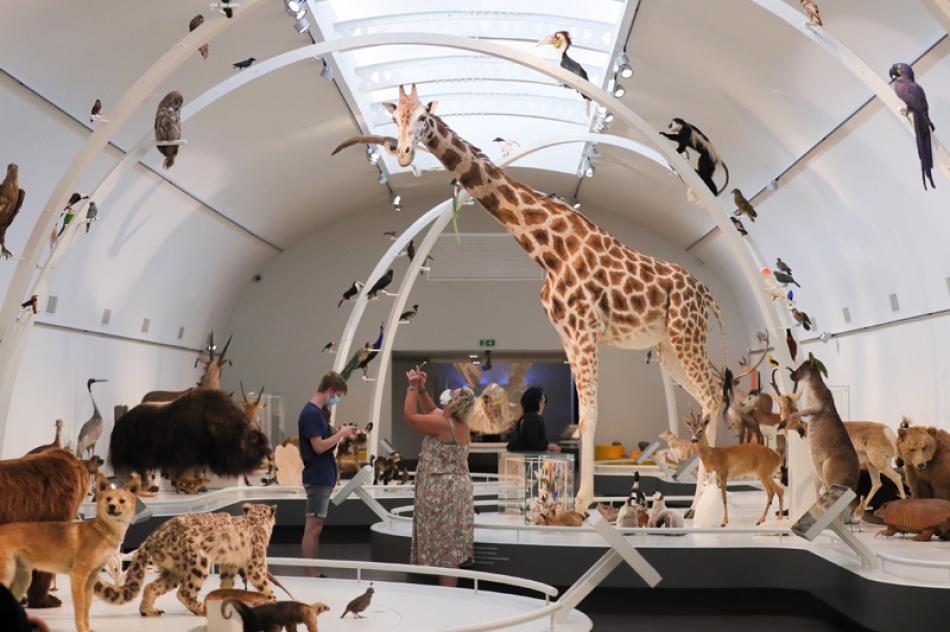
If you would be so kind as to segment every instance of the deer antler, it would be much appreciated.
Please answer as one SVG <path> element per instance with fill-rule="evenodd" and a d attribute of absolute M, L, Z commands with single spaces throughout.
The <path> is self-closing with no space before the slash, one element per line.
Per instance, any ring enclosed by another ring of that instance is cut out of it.
<path fill-rule="evenodd" d="M 778 368 L 773 368 L 771 375 L 771 385 L 777 397 L 782 397 L 782 394 L 777 384 L 776 377 L 776 373 L 778 370 Z"/>
<path fill-rule="evenodd" d="M 330 156 L 335 155 L 342 150 L 357 144 L 374 144 L 382 146 L 389 154 L 395 154 L 398 141 L 395 137 L 378 135 L 358 135 L 350 138 L 343 142 L 334 149 Z"/>
<path fill-rule="evenodd" d="M 224 363 L 226 354 L 233 337 L 232 333 L 227 340 L 225 345 L 218 359 L 218 364 L 221 365 Z"/>
<path fill-rule="evenodd" d="M 763 349 L 761 355 L 757 361 L 750 366 L 744 357 L 740 364 L 740 372 L 733 378 L 733 384 L 737 385 L 741 379 L 757 370 L 758 368 L 767 357 L 769 349 L 769 339 L 768 332 L 766 332 L 765 339 L 763 343 Z"/>
<path fill-rule="evenodd" d="M 249 398 L 242 380 L 239 382 L 240 386 L 243 400 L 246 402 L 249 401 Z"/>
<path fill-rule="evenodd" d="M 258 394 L 255 404 L 259 404 L 264 393 L 265 386 L 263 384 Z"/>

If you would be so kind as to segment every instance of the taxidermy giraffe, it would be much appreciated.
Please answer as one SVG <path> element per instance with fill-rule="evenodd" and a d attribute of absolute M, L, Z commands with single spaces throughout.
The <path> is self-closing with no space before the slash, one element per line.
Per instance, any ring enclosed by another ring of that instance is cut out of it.
<path fill-rule="evenodd" d="M 598 345 L 631 349 L 656 348 L 662 368 L 695 398 L 712 421 L 709 434 L 713 442 L 724 395 L 721 383 L 706 353 L 707 309 L 711 309 L 724 333 L 719 308 L 705 285 L 677 264 L 662 261 L 627 248 L 570 206 L 548 197 L 511 178 L 479 150 L 453 132 L 435 113 L 437 102 L 420 103 L 415 84 L 408 95 L 401 85 L 398 104 L 384 103 L 398 128 L 398 138 L 379 136 L 358 136 L 345 141 L 333 153 L 354 144 L 377 143 L 396 156 L 401 167 L 411 165 L 418 144 L 434 155 L 480 205 L 500 223 L 545 272 L 540 298 L 548 318 L 558 333 L 569 362 L 579 398 L 582 445 L 581 480 L 575 510 L 585 513 L 593 497 L 594 436 L 597 421 Z"/>

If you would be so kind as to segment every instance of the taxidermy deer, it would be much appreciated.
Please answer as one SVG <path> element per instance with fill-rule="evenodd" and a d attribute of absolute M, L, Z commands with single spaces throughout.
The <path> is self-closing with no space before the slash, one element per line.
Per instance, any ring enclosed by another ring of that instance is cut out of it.
<path fill-rule="evenodd" d="M 740 372 L 732 379 L 731 384 L 725 384 L 732 394 L 731 402 L 726 412 L 730 429 L 739 431 L 739 443 L 750 443 L 754 437 L 757 443 L 764 445 L 764 438 L 759 427 L 760 422 L 769 425 L 777 425 L 780 421 L 778 416 L 770 417 L 772 405 L 771 397 L 756 390 L 748 392 L 739 387 L 741 380 L 756 371 L 768 354 L 768 334 L 766 333 L 764 341 L 762 354 L 754 364 L 750 366 L 746 359 L 741 360 L 739 366 Z M 721 379 L 725 380 L 725 376 L 720 374 Z"/>
<path fill-rule="evenodd" d="M 261 401 L 265 390 L 263 384 L 258 393 L 256 399 L 251 399 L 242 381 L 240 383 L 242 398 L 241 405 L 245 413 L 249 424 L 261 430 L 259 419 L 260 411 L 267 407 L 267 403 Z M 261 479 L 262 484 L 267 485 L 275 483 L 275 467 L 273 451 L 272 449 L 262 462 L 259 469 L 266 468 L 266 478 Z M 246 474 L 244 474 L 244 484 L 251 487 L 251 484 Z"/>
<path fill-rule="evenodd" d="M 219 357 L 215 357 L 214 333 L 210 332 L 207 350 L 208 356 L 200 355 L 195 361 L 195 368 L 200 363 L 205 365 L 204 373 L 197 384 L 197 388 L 206 388 L 220 390 L 221 371 L 225 364 L 233 364 L 226 356 L 232 337 L 231 335 L 228 339 Z M 160 390 L 148 392 L 142 399 L 142 403 L 164 403 L 173 401 L 195 389 L 191 388 L 185 390 L 173 391 L 166 391 Z"/>
<path fill-rule="evenodd" d="M 750 443 L 711 448 L 704 433 L 709 422 L 708 417 L 702 420 L 691 412 L 684 421 L 692 434 L 691 440 L 696 444 L 701 459 L 707 472 L 715 472 L 721 492 L 723 508 L 723 520 L 721 526 L 725 527 L 728 523 L 727 484 L 730 478 L 746 476 L 756 476 L 760 481 L 767 494 L 767 503 L 756 525 L 763 522 L 772 503 L 774 495 L 778 495 L 779 509 L 777 516 L 784 515 L 784 493 L 781 486 L 772 478 L 783 462 L 780 455 L 766 446 Z"/>

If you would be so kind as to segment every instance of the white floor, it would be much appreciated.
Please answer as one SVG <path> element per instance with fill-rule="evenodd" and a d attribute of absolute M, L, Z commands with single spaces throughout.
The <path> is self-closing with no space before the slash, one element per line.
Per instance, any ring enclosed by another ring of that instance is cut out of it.
<path fill-rule="evenodd" d="M 915 561 L 945 563 L 948 568 L 929 568 L 886 561 L 882 569 L 872 570 L 862 569 L 851 550 L 836 536 L 827 530 L 812 543 L 793 535 L 770 535 L 749 533 L 733 534 L 691 534 L 680 536 L 637 534 L 627 536 L 635 547 L 662 548 L 792 547 L 810 551 L 856 573 L 876 581 L 947 589 L 950 599 L 950 541 L 915 542 L 908 537 L 874 537 L 884 527 L 863 523 L 854 529 L 855 533 L 872 551 Z M 476 515 L 476 542 L 491 544 L 517 544 L 535 546 L 607 547 L 604 541 L 592 528 L 581 528 L 576 531 L 541 527 L 524 528 L 523 517 L 492 512 L 481 512 Z M 764 491 L 729 492 L 730 527 L 752 528 L 765 503 Z M 395 520 L 390 524 L 380 522 L 371 527 L 375 531 L 411 538 L 411 521 Z M 774 527 L 790 527 L 788 520 L 772 521 L 763 526 Z M 601 520 L 600 515 L 595 512 L 587 520 Z M 511 529 L 491 528 L 504 525 Z M 686 527 L 691 527 L 691 521 L 686 521 Z"/>
<path fill-rule="evenodd" d="M 281 577 L 280 580 L 297 600 L 309 603 L 321 601 L 332 608 L 318 618 L 321 632 L 358 630 L 362 632 L 402 631 L 425 632 L 502 619 L 544 607 L 544 600 L 490 592 L 482 589 L 476 594 L 470 589 L 448 589 L 435 586 L 374 581 L 375 594 L 371 605 L 363 619 L 354 619 L 351 614 L 341 620 L 340 616 L 348 602 L 365 591 L 369 583 L 352 580 Z M 159 618 L 142 618 L 138 611 L 139 598 L 121 606 L 109 605 L 95 598 L 90 613 L 90 623 L 95 632 L 180 632 L 205 630 L 205 619 L 191 614 L 171 592 L 158 599 L 156 606 L 166 612 Z M 46 620 L 52 632 L 74 632 L 73 611 L 69 593 L 68 578 L 60 576 L 58 596 L 65 602 L 62 608 L 30 611 Z M 554 629 L 565 632 L 586 632 L 592 628 L 589 617 L 573 610 L 567 623 Z M 549 630 L 550 617 L 506 629 L 527 632 Z M 204 592 L 218 587 L 217 578 L 211 577 Z"/>

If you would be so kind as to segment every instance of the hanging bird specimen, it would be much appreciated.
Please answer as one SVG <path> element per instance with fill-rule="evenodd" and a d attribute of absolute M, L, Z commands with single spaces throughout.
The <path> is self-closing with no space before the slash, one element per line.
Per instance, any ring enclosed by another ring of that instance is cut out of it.
<path fill-rule="evenodd" d="M 818 5 L 814 0 L 801 0 L 801 5 L 809 19 L 809 23 L 808 24 L 816 26 L 823 26 Z"/>
<path fill-rule="evenodd" d="M 796 360 L 798 347 L 797 342 L 793 336 L 790 328 L 786 328 L 786 343 L 791 357 L 793 361 Z"/>
<path fill-rule="evenodd" d="M 253 56 L 246 59 L 232 64 L 234 69 L 242 70 L 250 67 L 257 60 Z"/>
<path fill-rule="evenodd" d="M 410 262 L 414 259 L 415 253 L 415 249 L 414 240 L 410 240 L 410 241 L 407 247 L 406 254 Z"/>
<path fill-rule="evenodd" d="M 388 238 L 392 241 L 395 241 L 398 236 L 398 231 L 385 231 L 382 235 Z"/>
<path fill-rule="evenodd" d="M 326 344 L 321 350 L 321 354 L 328 351 L 332 353 L 333 353 L 337 345 L 336 341 L 331 341 Z"/>
<path fill-rule="evenodd" d="M 582 66 L 568 55 L 568 50 L 572 44 L 572 40 L 568 31 L 558 31 L 552 35 L 546 36 L 537 42 L 537 46 L 548 45 L 553 45 L 556 49 L 561 50 L 561 58 L 560 67 L 589 82 L 588 74 Z M 590 98 L 582 94 L 585 101 L 585 113 L 589 114 Z"/>
<path fill-rule="evenodd" d="M 362 379 L 365 381 L 371 381 L 367 375 L 367 369 L 369 364 L 378 354 L 382 344 L 384 331 L 383 327 L 381 324 L 378 336 L 374 343 L 365 343 L 363 348 L 356 352 L 350 359 L 340 374 L 347 381 L 355 369 L 362 369 Z"/>
<path fill-rule="evenodd" d="M 810 317 L 806 313 L 796 309 L 797 308 L 792 308 L 791 311 L 794 318 L 799 324 L 801 324 L 806 331 L 810 331 L 812 329 L 812 325 Z"/>
<path fill-rule="evenodd" d="M 776 280 L 777 281 L 784 286 L 786 285 L 793 284 L 800 288 L 801 287 L 790 274 L 779 271 L 773 271 L 766 267 L 761 270 L 761 274 L 764 276 L 773 275 Z M 792 297 L 790 293 L 789 297 L 790 301 Z"/>
<path fill-rule="evenodd" d="M 360 281 L 354 281 L 350 287 L 344 292 L 341 299 L 338 303 L 338 308 L 342 306 L 343 302 L 351 300 L 358 295 L 364 286 L 364 284 Z"/>
<path fill-rule="evenodd" d="M 776 258 L 776 267 L 781 271 L 789 275 L 793 274 L 792 273 L 792 269 L 780 258 Z"/>
<path fill-rule="evenodd" d="M 94 103 L 91 109 L 90 118 L 90 123 L 95 122 L 102 119 L 101 113 L 102 107 L 101 100 L 97 98 Z"/>
<path fill-rule="evenodd" d="M 412 319 L 418 314 L 419 304 L 414 304 L 411 310 L 406 311 L 401 314 L 399 318 L 399 324 L 409 324 Z"/>
<path fill-rule="evenodd" d="M 87 207 L 86 216 L 86 222 L 85 231 L 88 235 L 91 225 L 92 222 L 97 220 L 98 213 L 98 209 L 96 204 L 94 201 L 90 201 Z"/>
<path fill-rule="evenodd" d="M 18 185 L 18 165 L 10 163 L 7 168 L 6 177 L 0 185 L 0 255 L 7 260 L 14 255 L 5 247 L 5 234 L 22 207 L 26 192 Z"/>
<path fill-rule="evenodd" d="M 394 270 L 391 268 L 376 281 L 367 294 L 367 299 L 372 300 L 378 298 L 378 294 L 381 292 L 390 296 L 394 296 L 384 290 L 392 283 L 394 275 Z"/>
<path fill-rule="evenodd" d="M 936 188 L 932 177 L 933 161 L 931 134 L 935 127 L 929 116 L 929 107 L 924 89 L 916 82 L 913 69 L 907 63 L 896 63 L 890 68 L 889 75 L 894 80 L 893 85 L 896 94 L 906 105 L 901 111 L 906 116 L 912 116 L 918 154 L 921 165 L 921 172 L 924 189 L 927 190 L 927 181 L 929 180 L 931 188 Z"/>
<path fill-rule="evenodd" d="M 155 121 L 155 138 L 159 152 L 166 157 L 163 164 L 164 169 L 170 169 L 174 164 L 179 148 L 178 144 L 162 144 L 181 140 L 181 122 L 180 117 L 183 98 L 179 92 L 171 90 L 161 101 L 157 109 Z"/>
<path fill-rule="evenodd" d="M 757 212 L 748 200 L 744 196 L 738 187 L 731 190 L 737 209 L 734 213 L 734 216 L 739 217 L 743 215 L 747 216 L 752 223 L 755 223 L 757 216 Z"/>
<path fill-rule="evenodd" d="M 742 237 L 748 236 L 748 233 L 744 226 L 740 220 L 734 217 L 730 217 L 730 220 L 736 229 Z"/>
<path fill-rule="evenodd" d="M 31 310 L 33 314 L 38 314 L 38 295 L 33 294 L 31 298 L 24 302 L 20 304 L 21 309 L 27 309 Z"/>
<path fill-rule="evenodd" d="M 204 23 L 205 19 L 202 14 L 198 14 L 192 18 L 189 24 L 189 31 L 191 32 L 197 29 Z M 209 55 L 209 47 L 208 43 L 204 43 L 198 49 L 203 59 L 207 60 Z"/>
<path fill-rule="evenodd" d="M 509 140 L 501 137 L 497 137 L 493 139 L 493 142 L 497 143 L 502 153 L 502 157 L 506 158 L 510 155 L 512 151 L 515 146 L 520 146 L 518 142 L 513 140 Z"/>
<path fill-rule="evenodd" d="M 427 272 L 431 271 L 431 261 L 434 260 L 434 257 L 430 255 L 427 255 L 424 260 L 420 268 L 420 276 Z"/>

